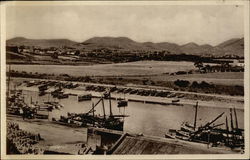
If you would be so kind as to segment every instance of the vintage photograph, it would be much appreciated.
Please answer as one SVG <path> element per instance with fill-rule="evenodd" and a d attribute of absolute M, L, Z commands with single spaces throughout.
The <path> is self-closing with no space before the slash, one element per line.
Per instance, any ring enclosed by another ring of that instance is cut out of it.
<path fill-rule="evenodd" d="M 39 2 L 27 3 L 5 3 L 5 34 L 4 38 L 5 48 L 5 65 L 5 103 L 1 103 L 4 125 L 0 129 L 5 131 L 2 147 L 5 147 L 6 155 L 148 155 L 199 155 L 203 154 L 244 155 L 246 151 L 246 137 L 245 118 L 246 106 L 244 97 L 246 93 L 244 82 L 246 67 L 245 51 L 246 44 L 245 23 L 246 3 L 220 3 L 206 4 L 198 3 L 194 4 L 159 2 L 132 2 L 74 3 L 43 3 Z"/>

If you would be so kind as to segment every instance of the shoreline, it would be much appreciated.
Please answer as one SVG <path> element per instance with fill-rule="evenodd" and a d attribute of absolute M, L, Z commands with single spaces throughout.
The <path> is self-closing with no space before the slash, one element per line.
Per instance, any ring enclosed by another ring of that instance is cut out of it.
<path fill-rule="evenodd" d="M 42 138 L 45 140 L 38 145 L 48 151 L 53 151 L 58 152 L 60 151 L 64 153 L 73 154 L 77 154 L 77 151 L 80 149 L 79 144 L 85 144 L 89 146 L 96 145 L 92 142 L 88 142 L 86 128 L 74 128 L 66 126 L 59 125 L 54 123 L 50 121 L 42 120 L 24 120 L 20 117 L 7 115 L 7 122 L 14 122 L 19 124 L 21 128 L 27 131 L 31 132 L 40 133 Z M 165 143 L 171 146 L 172 145 L 182 146 L 188 149 L 190 153 L 194 152 L 197 153 L 201 153 L 228 154 L 232 153 L 236 154 L 240 154 L 240 152 L 231 149 L 226 147 L 211 147 L 207 148 L 207 144 L 178 140 L 177 139 L 173 140 L 158 136 L 145 135 L 141 135 L 140 138 L 162 143 Z M 57 137 L 65 132 L 71 133 L 71 135 L 66 136 L 63 140 Z M 126 132 L 128 134 L 132 136 L 138 137 L 139 133 L 132 133 Z M 105 132 L 105 129 L 100 128 L 100 129 L 97 128 L 96 130 Z M 87 139 L 83 140 L 79 140 L 82 135 Z M 51 134 L 47 134 L 46 130 L 52 133 Z M 72 135 L 75 138 L 72 141 Z M 89 129 L 96 129 L 90 127 Z M 121 135 L 125 133 L 125 132 L 122 132 Z M 59 130 L 61 132 L 55 132 Z M 49 136 L 54 135 L 51 137 Z"/>
<path fill-rule="evenodd" d="M 184 98 L 175 98 L 177 97 L 171 98 L 164 97 L 146 96 L 136 95 L 120 93 L 111 93 L 111 98 L 117 100 L 117 99 L 125 97 L 126 100 L 133 102 L 150 103 L 154 104 L 167 105 L 165 106 L 171 105 L 192 106 L 194 106 L 198 100 L 199 103 L 199 106 L 204 107 L 225 108 L 234 108 L 244 110 L 244 97 L 240 96 L 234 97 L 236 96 L 218 95 L 199 93 L 187 92 L 175 91 L 161 88 L 161 90 L 157 89 L 155 90 L 164 91 L 169 91 L 172 93 L 180 93 L 185 95 L 200 96 L 207 96 L 211 98 L 213 100 L 199 100 L 199 98 L 197 98 L 197 100 Z M 75 96 L 83 94 L 90 94 L 94 97 L 100 98 L 103 93 L 104 92 L 87 91 L 83 88 L 88 85 L 93 85 L 107 87 L 127 88 L 138 89 L 146 89 L 139 86 L 125 86 L 111 85 L 103 84 L 91 83 L 77 82 L 73 82 L 82 85 L 77 88 L 73 89 L 64 89 L 66 94 L 75 95 Z M 37 87 L 28 87 L 22 86 L 18 88 L 26 90 L 31 91 L 39 91 Z M 13 78 L 12 76 L 12 80 L 29 80 L 32 78 Z M 147 90 L 151 90 L 150 86 L 145 86 Z M 179 99 L 179 102 L 173 103 L 173 100 Z M 48 81 L 48 80 L 40 79 L 31 79 L 34 80 L 39 80 Z M 215 100 L 214 97 L 221 99 L 222 100 Z M 47 93 L 50 92 L 51 89 L 48 89 Z M 68 81 L 59 81 L 65 83 Z M 51 81 L 57 81 L 55 80 L 50 80 Z"/>

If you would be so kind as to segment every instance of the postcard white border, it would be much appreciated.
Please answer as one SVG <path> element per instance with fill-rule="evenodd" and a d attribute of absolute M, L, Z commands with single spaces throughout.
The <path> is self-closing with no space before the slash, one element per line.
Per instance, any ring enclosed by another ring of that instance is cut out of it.
<path fill-rule="evenodd" d="M 249 159 L 249 1 L 229 1 L 215 0 L 213 1 L 86 1 L 42 1 L 21 1 L 1 2 L 1 67 L 1 159 L 103 159 L 167 159 Z M 121 156 L 123 155 L 73 155 L 75 156 L 60 155 L 6 155 L 6 129 L 5 131 L 6 123 L 6 111 L 5 106 L 6 102 L 5 98 L 6 90 L 6 77 L 5 42 L 6 38 L 5 25 L 5 13 L 6 7 L 12 5 L 40 5 L 88 5 L 125 5 L 244 5 L 244 26 L 245 62 L 244 85 L 245 91 L 244 116 L 245 138 L 245 154 L 207 154 L 183 155 L 185 154 L 177 155 L 127 155 Z"/>

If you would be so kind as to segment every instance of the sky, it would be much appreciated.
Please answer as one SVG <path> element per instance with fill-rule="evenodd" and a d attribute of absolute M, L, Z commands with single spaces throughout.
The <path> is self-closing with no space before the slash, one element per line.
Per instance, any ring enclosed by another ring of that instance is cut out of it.
<path fill-rule="evenodd" d="M 139 42 L 170 42 L 180 44 L 185 44 L 190 42 L 194 42 L 198 44 L 206 44 L 215 45 L 232 38 L 242 38 L 244 34 L 244 7 L 232 5 L 205 5 L 201 6 L 183 5 L 150 5 L 146 6 L 140 5 L 102 5 L 60 6 L 6 6 L 6 38 L 22 37 L 34 39 L 51 39 L 64 38 L 76 41 L 81 42 L 93 37 L 101 37 L 105 36 L 116 37 L 127 37 Z"/>

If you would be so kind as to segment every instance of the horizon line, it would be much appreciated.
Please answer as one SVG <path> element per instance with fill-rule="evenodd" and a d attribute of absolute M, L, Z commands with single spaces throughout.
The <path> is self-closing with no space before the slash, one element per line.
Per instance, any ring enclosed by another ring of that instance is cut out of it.
<path fill-rule="evenodd" d="M 90 39 L 95 38 L 127 38 L 135 42 L 140 43 L 152 43 L 156 44 L 161 43 L 168 43 L 175 44 L 179 46 L 182 46 L 192 43 L 196 44 L 200 46 L 207 45 L 209 45 L 213 47 L 217 46 L 222 43 L 229 40 L 234 39 L 244 39 L 244 36 L 243 36 L 232 38 L 229 39 L 221 42 L 216 45 L 212 45 L 208 43 L 200 44 L 197 43 L 193 41 L 191 41 L 187 43 L 183 44 L 179 44 L 174 42 L 164 41 L 160 42 L 144 41 L 145 42 L 136 41 L 129 37 L 121 36 L 95 36 L 82 41 L 79 41 L 73 40 L 69 38 L 52 38 L 48 39 L 44 38 L 29 38 L 21 36 L 17 36 L 12 38 L 6 39 L 6 41 L 17 38 L 22 38 L 32 40 L 69 40 L 73 42 L 80 43 L 82 43 Z"/>

